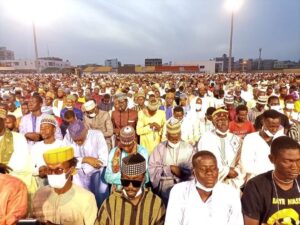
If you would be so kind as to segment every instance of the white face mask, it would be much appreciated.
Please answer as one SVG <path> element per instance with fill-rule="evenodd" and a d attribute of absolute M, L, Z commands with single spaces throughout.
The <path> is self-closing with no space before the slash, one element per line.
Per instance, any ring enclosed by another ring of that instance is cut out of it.
<path fill-rule="evenodd" d="M 93 118 L 97 115 L 96 114 L 95 112 L 90 114 L 89 113 L 88 117 Z"/>
<path fill-rule="evenodd" d="M 196 179 L 196 186 L 197 188 L 202 190 L 206 192 L 212 192 L 214 188 L 215 187 L 211 188 L 208 188 L 203 185 Z"/>
<path fill-rule="evenodd" d="M 133 199 L 137 197 L 142 194 L 142 187 L 141 187 L 136 194 L 135 197 L 131 198 L 129 198 L 126 191 L 125 190 L 124 188 L 122 191 L 125 197 L 126 198 L 130 200 L 131 199 Z"/>
<path fill-rule="evenodd" d="M 168 142 L 168 146 L 174 149 L 176 149 L 178 146 L 179 148 L 180 142 L 178 142 L 175 144 L 169 141 Z"/>
<path fill-rule="evenodd" d="M 274 106 L 270 106 L 270 109 L 275 110 L 279 112 L 281 111 L 281 106 L 280 105 L 276 105 Z"/>
<path fill-rule="evenodd" d="M 201 104 L 196 104 L 195 107 L 196 110 L 201 110 L 202 106 Z"/>
<path fill-rule="evenodd" d="M 223 132 L 218 129 L 216 129 L 216 133 L 223 136 L 225 136 L 230 132 L 228 130 L 224 132 Z"/>
<path fill-rule="evenodd" d="M 289 109 L 293 110 L 294 108 L 294 103 L 287 103 L 286 106 L 287 109 Z"/>
<path fill-rule="evenodd" d="M 49 175 L 47 176 L 48 178 L 49 185 L 54 188 L 59 189 L 63 188 L 68 180 L 70 176 L 67 179 L 66 177 L 66 173 L 63 173 L 59 175 L 53 174 L 54 175 Z"/>
<path fill-rule="evenodd" d="M 274 134 L 269 131 L 270 130 L 265 129 L 263 130 L 268 137 L 274 137 Z"/>

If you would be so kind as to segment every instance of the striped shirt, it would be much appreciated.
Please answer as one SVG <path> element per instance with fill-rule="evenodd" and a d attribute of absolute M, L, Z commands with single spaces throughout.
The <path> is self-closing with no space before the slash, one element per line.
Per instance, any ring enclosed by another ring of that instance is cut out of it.
<path fill-rule="evenodd" d="M 165 208 L 161 199 L 157 196 L 149 189 L 144 189 L 142 196 L 139 202 L 135 207 L 130 201 L 123 197 L 122 192 L 115 192 L 111 194 L 109 198 L 104 201 L 100 209 L 98 214 L 98 218 L 95 223 L 95 225 L 158 225 L 163 225 L 165 217 Z"/>

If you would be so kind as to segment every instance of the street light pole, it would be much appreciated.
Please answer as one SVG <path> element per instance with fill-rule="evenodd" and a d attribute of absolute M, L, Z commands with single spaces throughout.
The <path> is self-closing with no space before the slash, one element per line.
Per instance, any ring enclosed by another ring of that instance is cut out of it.
<path fill-rule="evenodd" d="M 231 17 L 231 26 L 230 39 L 229 54 L 228 68 L 228 72 L 231 73 L 232 71 L 232 47 L 233 31 L 233 20 L 234 14 L 232 10 Z"/>
<path fill-rule="evenodd" d="M 33 20 L 33 36 L 34 40 L 35 56 L 35 65 L 37 72 L 39 72 L 38 57 L 38 52 L 37 41 L 36 37 L 35 24 Z"/>

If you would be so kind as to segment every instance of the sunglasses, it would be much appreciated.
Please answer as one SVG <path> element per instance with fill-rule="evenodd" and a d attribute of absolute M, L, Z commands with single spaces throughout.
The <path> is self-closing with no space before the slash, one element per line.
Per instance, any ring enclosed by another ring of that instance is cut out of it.
<path fill-rule="evenodd" d="M 133 187 L 137 188 L 141 187 L 142 181 L 134 180 L 121 179 L 121 183 L 123 187 L 128 187 L 130 184 L 131 183 Z"/>

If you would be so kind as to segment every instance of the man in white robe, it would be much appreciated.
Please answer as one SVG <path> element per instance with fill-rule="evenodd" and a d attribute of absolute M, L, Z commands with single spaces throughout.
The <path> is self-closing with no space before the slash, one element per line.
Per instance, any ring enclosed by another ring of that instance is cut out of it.
<path fill-rule="evenodd" d="M 191 179 L 193 178 L 191 171 L 192 164 L 191 160 L 194 153 L 193 147 L 188 143 L 181 140 L 181 125 L 179 121 L 173 118 L 168 122 L 167 127 L 167 141 L 161 142 L 155 149 L 151 155 L 149 161 L 149 168 L 150 178 L 154 192 L 158 194 L 162 199 L 167 206 L 170 191 L 174 184 Z"/>
<path fill-rule="evenodd" d="M 238 189 L 244 184 L 243 176 L 240 164 L 240 158 L 242 143 L 241 139 L 237 136 L 229 132 L 229 125 L 228 112 L 223 109 L 217 109 L 212 115 L 215 128 L 213 131 L 209 131 L 204 134 L 201 138 L 198 144 L 198 151 L 206 150 L 212 152 L 216 156 L 218 164 L 219 172 L 219 181 L 230 184 Z"/>
<path fill-rule="evenodd" d="M 80 120 L 76 120 L 74 123 L 70 124 L 68 128 L 68 132 L 64 139 L 64 144 L 67 146 L 71 146 L 74 148 L 74 152 L 75 156 L 78 160 L 77 167 L 77 173 L 74 177 L 74 183 L 87 189 L 94 193 L 96 197 L 97 203 L 100 208 L 101 204 L 108 195 L 109 191 L 108 186 L 104 178 L 106 168 L 108 160 L 108 149 L 103 135 L 101 131 L 88 129 L 86 125 Z"/>
<path fill-rule="evenodd" d="M 218 170 L 216 157 L 210 151 L 201 151 L 194 155 L 192 160 L 195 179 L 177 184 L 171 190 L 169 202 L 166 215 L 165 225 L 239 225 L 243 225 L 243 220 L 241 208 L 241 204 L 239 194 L 232 186 L 222 183 L 218 183 Z"/>

